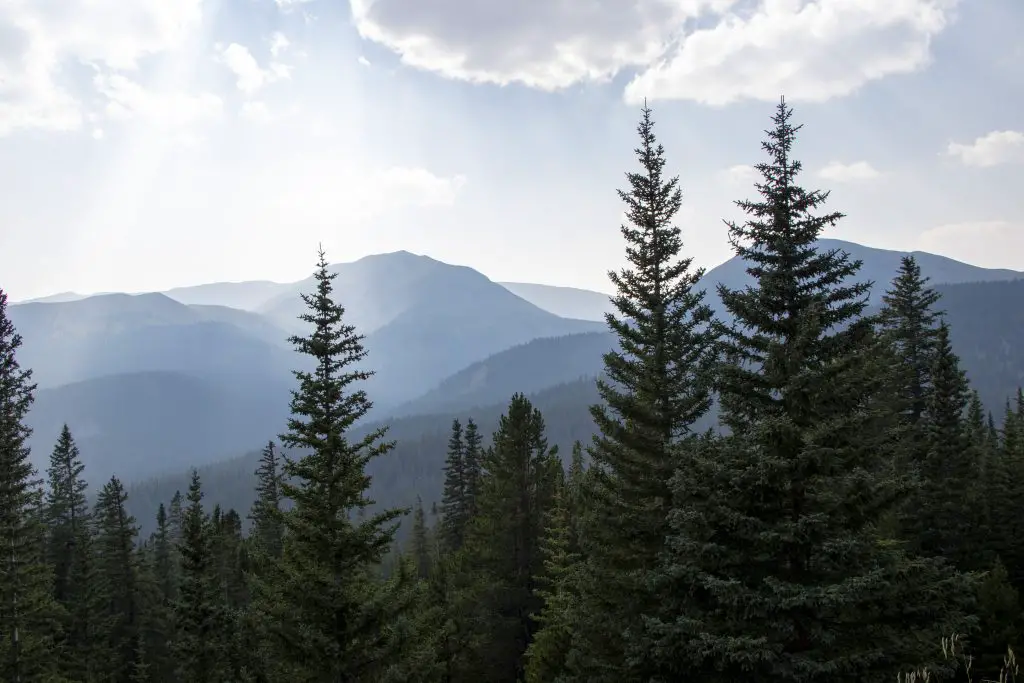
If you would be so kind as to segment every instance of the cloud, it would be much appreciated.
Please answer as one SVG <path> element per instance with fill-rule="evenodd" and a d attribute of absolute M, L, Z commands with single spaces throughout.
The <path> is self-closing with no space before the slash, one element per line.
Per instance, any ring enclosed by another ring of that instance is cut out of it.
<path fill-rule="evenodd" d="M 741 165 L 733 165 L 720 173 L 726 182 L 735 185 L 749 185 L 760 180 L 761 176 L 755 167 L 751 165 Z"/>
<path fill-rule="evenodd" d="M 3 0 L 0 4 L 0 136 L 24 129 L 70 131 L 80 129 L 88 118 L 82 95 L 72 76 L 76 66 L 86 66 L 108 78 L 113 74 L 136 74 L 144 59 L 180 48 L 201 27 L 203 0 L 134 0 L 128 3 L 117 0 L 91 0 L 87 2 L 50 2 L 42 0 Z"/>
<path fill-rule="evenodd" d="M 177 91 L 156 91 L 147 89 L 121 74 L 99 75 L 94 79 L 96 90 L 108 100 L 105 109 L 107 117 L 116 121 L 139 121 L 164 129 L 179 130 L 191 127 L 198 123 L 215 119 L 221 115 L 223 104 L 219 97 L 209 94 L 194 94 Z"/>
<path fill-rule="evenodd" d="M 759 0 L 753 12 L 745 0 L 520 0 L 480 0 L 468 4 L 459 0 L 350 0 L 355 24 L 361 35 L 396 52 L 405 64 L 452 78 L 476 83 L 519 84 L 552 91 L 583 82 L 601 82 L 629 69 L 641 72 L 627 85 L 624 96 L 632 104 L 644 99 L 687 99 L 720 106 L 742 99 L 773 100 L 783 93 L 795 100 L 821 101 L 850 93 L 872 80 L 920 69 L 929 62 L 931 39 L 946 27 L 958 0 Z"/>
<path fill-rule="evenodd" d="M 987 167 L 1012 163 L 1024 163 L 1024 133 L 1016 131 L 995 131 L 978 138 L 971 144 L 949 143 L 946 154 L 959 158 L 960 162 L 968 166 Z"/>
<path fill-rule="evenodd" d="M 290 78 L 290 67 L 278 62 L 273 62 L 266 68 L 261 67 L 248 48 L 237 43 L 231 43 L 225 47 L 217 46 L 220 61 L 236 76 L 236 84 L 238 89 L 247 95 L 252 95 L 265 86 L 278 80 Z M 274 45 L 270 48 L 273 52 Z"/>
<path fill-rule="evenodd" d="M 892 75 L 914 72 L 929 64 L 931 40 L 948 25 L 957 0 L 764 0 L 752 14 L 726 14 L 716 25 L 696 30 L 683 38 L 673 53 L 633 79 L 625 89 L 625 99 L 633 104 L 644 99 L 686 99 L 717 107 L 745 99 L 774 101 L 783 93 L 788 99 L 818 102 L 850 94 L 870 82 Z"/>
<path fill-rule="evenodd" d="M 818 171 L 819 176 L 824 179 L 840 183 L 859 182 L 873 180 L 880 177 L 881 173 L 864 160 L 846 164 L 834 160 Z"/>
<path fill-rule="evenodd" d="M 945 255 L 976 265 L 993 268 L 1020 266 L 1016 256 L 1024 252 L 1024 224 L 1016 223 L 1004 220 L 991 220 L 948 224 L 934 227 L 923 232 L 918 239 L 918 248 L 924 251 Z"/>

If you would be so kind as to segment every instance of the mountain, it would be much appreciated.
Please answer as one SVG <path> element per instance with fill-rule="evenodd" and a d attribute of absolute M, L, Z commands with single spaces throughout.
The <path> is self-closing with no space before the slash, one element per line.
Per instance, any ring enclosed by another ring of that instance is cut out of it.
<path fill-rule="evenodd" d="M 347 320 L 366 336 L 367 366 L 376 373 L 366 388 L 380 407 L 393 406 L 428 390 L 449 375 L 508 347 L 539 338 L 603 329 L 602 323 L 563 318 L 535 306 L 469 267 L 448 265 L 427 257 L 401 252 L 366 257 L 352 263 L 330 266 L 337 275 L 333 285 L 340 301 L 345 305 Z M 271 321 L 294 332 L 303 329 L 298 319 L 304 308 L 298 293 L 310 290 L 314 283 L 311 279 L 294 284 L 258 310 Z"/>
<path fill-rule="evenodd" d="M 31 439 L 32 460 L 39 471 L 45 471 L 50 453 L 64 423 L 69 425 L 81 452 L 90 484 L 99 485 L 115 473 L 126 481 L 144 479 L 157 474 L 225 459 L 258 447 L 283 429 L 288 412 L 287 386 L 270 387 L 268 391 L 255 392 L 181 373 L 140 372 L 106 376 L 39 391 L 28 416 L 28 425 L 34 429 Z"/>
<path fill-rule="evenodd" d="M 614 311 L 609 294 L 578 288 L 527 283 L 509 282 L 500 282 L 499 284 L 518 296 L 546 311 L 562 317 L 604 322 L 606 313 Z"/>
<path fill-rule="evenodd" d="M 290 371 L 295 361 L 294 354 L 284 346 L 285 333 L 256 314 L 217 306 L 189 307 L 160 294 L 107 294 L 69 302 L 16 304 L 9 307 L 9 316 L 25 343 L 18 357 L 22 365 L 34 369 L 34 379 L 42 389 L 114 374 L 154 371 L 178 372 L 209 380 L 262 389 L 267 382 L 290 381 Z"/>
<path fill-rule="evenodd" d="M 961 357 L 961 365 L 988 408 L 999 413 L 1003 404 L 1024 382 L 1024 284 L 1024 279 L 938 285 L 934 287 L 942 297 L 938 305 L 950 326 L 951 339 L 955 352 Z M 608 332 L 565 336 L 555 339 L 541 339 L 503 351 L 453 374 L 432 390 L 394 410 L 395 415 L 455 410 L 486 402 L 522 387 L 526 391 L 536 391 L 583 376 L 595 377 L 603 370 L 602 355 L 616 346 L 614 337 Z"/>
<path fill-rule="evenodd" d="M 247 311 L 255 311 L 282 292 L 290 287 L 290 285 L 268 281 L 246 281 L 242 282 L 225 282 L 175 288 L 161 292 L 166 296 L 186 305 L 211 305 L 224 306 Z"/>

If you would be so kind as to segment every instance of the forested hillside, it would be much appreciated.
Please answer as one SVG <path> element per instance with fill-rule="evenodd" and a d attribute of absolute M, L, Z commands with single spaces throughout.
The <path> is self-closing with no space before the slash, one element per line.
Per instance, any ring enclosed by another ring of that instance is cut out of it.
<path fill-rule="evenodd" d="M 432 307 L 445 324 L 465 324 L 478 350 L 501 343 L 512 325 L 533 325 L 559 337 L 506 350 L 510 365 L 471 365 L 422 399 L 432 414 L 385 418 L 373 411 L 373 346 L 389 329 L 394 346 L 426 316 L 425 304 L 376 319 L 372 333 L 355 324 L 322 249 L 313 278 L 270 307 L 302 316 L 287 350 L 295 380 L 272 395 L 288 408 L 259 453 L 132 485 L 123 471 L 87 472 L 103 462 L 87 430 L 62 426 L 43 469 L 32 466 L 30 408 L 47 397 L 32 373 L 33 345 L 67 343 L 55 334 L 21 335 L 3 289 L 0 299 L 0 681 L 155 683 L 422 682 L 630 683 L 634 682 L 801 683 L 1006 679 L 1023 626 L 1019 596 L 1024 579 L 1024 392 L 985 405 L 1021 379 L 1019 281 L 937 287 L 914 255 L 902 255 L 891 280 L 872 284 L 855 253 L 819 239 L 845 217 L 828 207 L 829 193 L 803 187 L 792 108 L 781 100 L 767 130 L 754 198 L 736 203 L 746 220 L 727 225 L 745 279 L 707 293 L 675 223 L 683 195 L 644 106 L 635 161 L 622 191 L 627 268 L 609 275 L 616 295 L 606 334 L 565 336 L 581 327 L 481 285 L 514 313 L 500 334 L 466 315 L 470 295 Z M 201 420 L 216 401 L 168 369 L 195 413 L 176 427 L 183 442 L 202 428 L 211 439 L 238 426 Z M 405 357 L 453 371 L 457 353 L 433 343 L 430 352 Z M 591 361 L 565 354 L 573 347 L 601 357 L 593 377 L 583 377 Z M 103 360 L 102 325 L 85 350 Z M 111 401 L 146 401 L 146 381 L 137 392 Z M 419 262 L 419 274 L 450 272 Z M 156 446 L 139 457 L 171 458 Z M 66 371 L 88 369 L 64 358 Z M 193 313 L 159 302 L 176 316 Z"/>

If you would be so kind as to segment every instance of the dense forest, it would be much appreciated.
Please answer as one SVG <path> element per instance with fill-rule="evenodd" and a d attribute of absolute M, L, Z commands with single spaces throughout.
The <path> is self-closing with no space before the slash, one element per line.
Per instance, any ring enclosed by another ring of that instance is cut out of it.
<path fill-rule="evenodd" d="M 747 262 L 754 285 L 718 291 L 729 323 L 713 313 L 674 221 L 683 200 L 677 177 L 671 177 L 647 107 L 638 126 L 637 166 L 623 191 L 627 268 L 611 274 L 616 312 L 606 320 L 618 348 L 606 354 L 601 378 L 568 386 L 594 402 L 553 440 L 540 402 L 517 392 L 495 416 L 453 415 L 444 438 L 408 450 L 444 449 L 444 470 L 418 472 L 391 488 L 441 488 L 441 501 L 406 508 L 378 504 L 368 496 L 374 463 L 394 457 L 395 433 L 363 420 L 370 409 L 363 337 L 349 321 L 322 250 L 312 290 L 302 296 L 307 333 L 291 338 L 297 359 L 290 418 L 253 464 L 257 485 L 245 510 L 203 503 L 211 483 L 194 470 L 187 488 L 145 503 L 151 509 L 143 522 L 130 513 L 126 485 L 115 475 L 96 493 L 88 492 L 81 454 L 68 427 L 54 445 L 45 474 L 30 466 L 25 417 L 33 401 L 32 371 L 17 362 L 22 342 L 0 301 L 0 680 L 16 682 L 466 682 L 857 682 L 943 680 L 1013 680 L 1024 572 L 1024 393 L 994 417 L 969 384 L 951 345 L 938 294 L 910 255 L 891 284 L 861 281 L 857 259 L 815 244 L 844 214 L 823 210 L 829 193 L 801 188 L 792 110 L 781 101 L 764 142 L 757 201 L 736 201 L 747 220 L 728 224 L 732 249 Z M 867 307 L 872 286 L 886 287 L 881 309 Z"/>

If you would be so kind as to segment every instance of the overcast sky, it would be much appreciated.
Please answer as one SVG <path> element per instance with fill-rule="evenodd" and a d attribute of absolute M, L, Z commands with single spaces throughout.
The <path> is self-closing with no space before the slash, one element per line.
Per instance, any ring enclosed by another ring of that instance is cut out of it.
<path fill-rule="evenodd" d="M 722 218 L 741 218 L 732 202 L 753 193 L 748 165 L 763 160 L 759 142 L 781 93 L 795 106 L 805 186 L 833 190 L 829 208 L 849 215 L 830 236 L 879 247 L 936 252 L 984 266 L 1024 269 L 1024 4 L 1016 0 L 296 0 L 0 0 L 0 285 L 16 300 L 63 291 L 143 291 L 214 281 L 255 279 L 298 280 L 310 272 L 319 241 L 335 263 L 402 249 L 473 267 L 493 278 L 607 289 L 606 271 L 622 264 L 618 189 L 634 165 L 635 127 L 644 96 L 651 105 L 671 171 L 681 176 L 685 207 L 679 218 L 687 250 L 700 265 L 712 266 L 730 257 Z"/>

